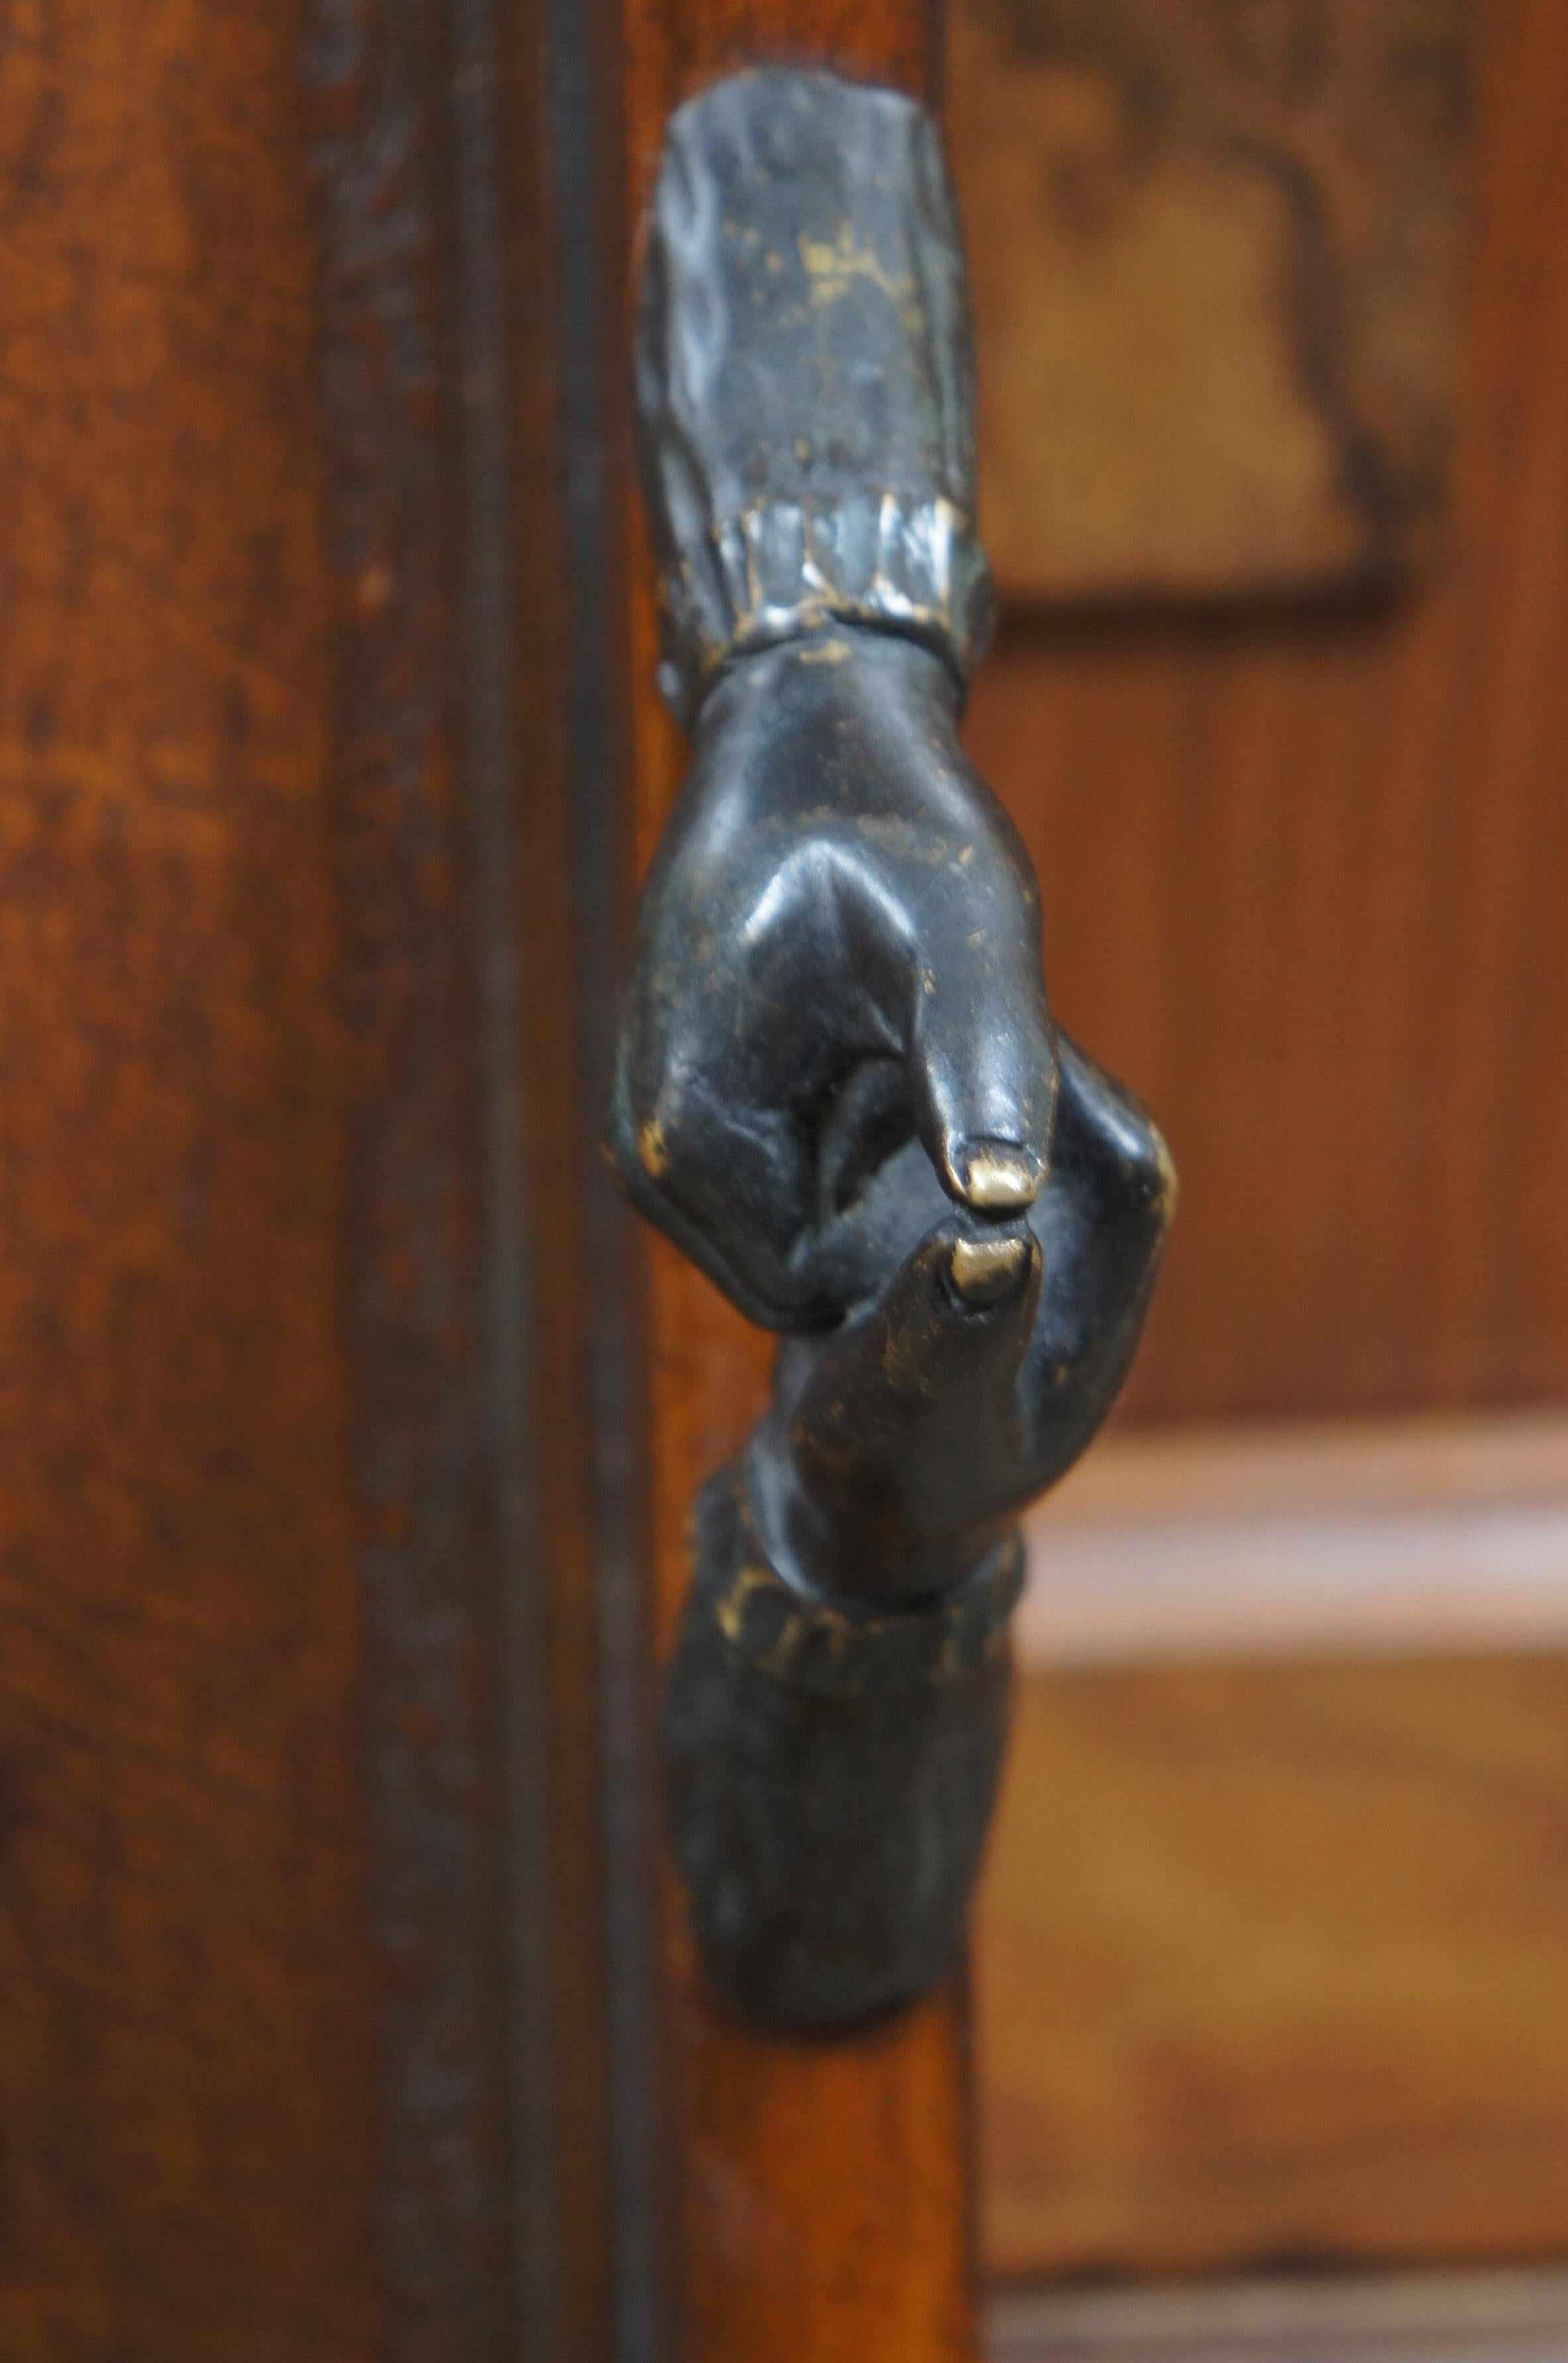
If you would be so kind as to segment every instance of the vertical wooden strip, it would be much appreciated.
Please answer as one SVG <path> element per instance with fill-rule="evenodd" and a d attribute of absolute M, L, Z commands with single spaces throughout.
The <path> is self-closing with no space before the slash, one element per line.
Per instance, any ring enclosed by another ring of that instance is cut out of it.
<path fill-rule="evenodd" d="M 590 9 L 566 22 L 542 0 L 318 0 L 315 52 L 338 560 L 353 601 L 342 651 L 342 836 L 358 1071 L 354 1315 L 380 1939 L 399 1970 L 385 2029 L 384 2246 L 400 2358 L 591 2358 L 657 2354 L 661 2298 L 645 2230 L 655 2136 L 646 2125 L 652 1966 L 637 1953 L 638 1818 L 648 1783 L 637 1750 L 638 1346 L 627 1226 L 596 1154 L 629 846 L 617 717 L 615 449 L 604 405 L 602 209 L 620 216 L 595 120 L 607 78 Z"/>
<path fill-rule="evenodd" d="M 376 1842 L 369 1902 L 373 1939 L 384 1966 L 379 2228 L 398 2363 L 511 2355 L 516 2334 L 503 2165 L 507 2151 L 498 1834 L 506 1809 L 493 1749 L 499 1708 L 491 1676 L 505 1589 L 525 1580 L 500 1458 L 523 1440 L 493 1432 L 491 1321 L 511 1312 L 484 1194 L 497 1114 L 488 1052 L 507 1015 L 492 1005 L 496 923 L 484 900 L 505 874 L 504 825 L 482 802 L 493 755 L 486 742 L 470 532 L 461 482 L 475 430 L 447 361 L 473 333 L 462 312 L 444 99 L 452 68 L 449 18 L 436 0 L 390 0 L 368 8 L 316 0 L 309 51 L 322 246 L 321 287 L 333 557 L 346 594 L 337 647 L 336 828 L 342 904 L 344 998 L 351 1053 L 348 1270 L 357 1560 L 366 1604 L 366 1782 Z M 506 1678 L 527 1683 L 528 1656 Z"/>
<path fill-rule="evenodd" d="M 856 2039 L 808 2043 L 759 2035 L 723 2016 L 702 1992 L 672 1878 L 666 1889 L 678 2024 L 682 2138 L 678 2237 L 688 2363 L 864 2363 L 871 2356 L 897 2356 L 901 2363 L 962 2363 L 974 2353 L 969 2259 L 966 2006 L 956 1991 Z M 626 11 L 630 75 L 627 134 L 635 205 L 646 194 L 668 108 L 721 73 L 760 61 L 823 63 L 933 96 L 939 57 L 940 10 L 915 0 L 632 0 Z M 767 1348 L 678 1256 L 656 1247 L 652 1299 L 653 1403 L 658 1594 L 665 1636 L 690 1576 L 684 1526 L 697 1485 L 741 1438 L 766 1396 Z M 633 586 L 640 839 L 650 847 L 684 761 L 683 750 L 653 691 L 653 588 L 644 553 Z"/>
<path fill-rule="evenodd" d="M 0 2348 L 18 2360 L 204 2353 L 436 2363 L 608 2356 L 614 2307 L 612 2104 L 601 1930 L 616 1887 L 601 1848 L 600 1568 L 636 1525 L 635 1484 L 616 1464 L 636 1420 L 624 1290 L 587 1216 L 602 1081 L 582 1071 L 611 1026 L 613 903 L 631 838 L 611 798 L 571 832 L 573 732 L 615 665 L 561 596 L 559 286 L 547 219 L 546 10 L 532 0 L 302 0 L 243 23 L 207 0 L 20 9 L 0 57 L 0 200 L 7 242 L 0 398 L 9 519 L 0 605 L 0 1075 L 5 1086 L 0 1650 Z M 572 709 L 559 652 L 580 646 Z M 612 605 L 623 575 L 588 565 Z"/>
<path fill-rule="evenodd" d="M 552 1852 L 562 1927 L 553 1956 L 561 2159 L 574 2180 L 558 2207 L 567 2249 L 560 2352 L 659 2363 L 677 2353 L 670 2326 L 669 2145 L 654 1863 L 657 1787 L 653 1720 L 643 1240 L 601 1153 L 635 862 L 626 586 L 630 513 L 620 23 L 613 0 L 510 0 L 519 104 L 513 173 L 517 229 L 514 532 L 520 579 L 517 662 L 529 771 L 525 877 L 528 1027 L 541 1090 L 532 1112 L 529 1169 L 539 1248 L 535 1283 L 542 1336 L 537 1470 L 551 1591 Z M 599 1975 L 602 2018 L 592 2044 L 576 2043 L 590 1959 Z"/>
<path fill-rule="evenodd" d="M 339 920 L 329 814 L 332 588 L 323 534 L 310 183 L 298 132 L 300 7 L 235 11 L 183 0 L 22 0 L 0 46 L 0 431 L 6 518 L 0 593 L 0 2349 L 18 2363 L 221 2352 L 232 2363 L 364 2363 L 385 2330 L 370 2233 L 375 2062 L 355 1703 L 360 1636 L 348 1514 L 348 1381 L 341 1329 L 348 1050 L 336 989 Z"/>

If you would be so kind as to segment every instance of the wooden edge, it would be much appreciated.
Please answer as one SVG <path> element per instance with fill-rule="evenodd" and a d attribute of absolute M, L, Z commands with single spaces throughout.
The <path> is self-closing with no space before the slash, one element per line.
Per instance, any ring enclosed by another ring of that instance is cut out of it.
<path fill-rule="evenodd" d="M 1476 1419 L 1434 1418 L 1383 1425 L 1221 1431 L 1110 1440 L 1028 1520 L 1030 1580 L 1018 1621 L 1019 1661 L 1026 1670 L 1096 1663 L 1225 1657 L 1529 1649 L 1568 1647 L 1568 1414 L 1554 1412 Z"/>
<path fill-rule="evenodd" d="M 1023 2294 L 997 2300 L 991 2310 L 988 2351 L 993 2363 L 1068 2363 L 1100 2356 L 1158 2363 L 1201 2357 L 1216 2363 L 1499 2363 L 1511 2357 L 1546 2358 L 1568 2352 L 1568 2271 L 1538 2274 L 1485 2273 L 1242 2283 L 1127 2291 Z"/>
<path fill-rule="evenodd" d="M 675 2346 L 684 2363 L 972 2363 L 976 2353 L 971 2208 L 968 2008 L 960 1980 L 917 2008 L 842 2040 L 805 2041 L 743 2025 L 716 2007 L 701 1985 L 671 1868 L 668 1890 L 669 1988 L 676 2030 L 676 2135 L 667 2177 L 678 2225 Z M 670 105 L 737 65 L 778 60 L 819 64 L 933 95 L 944 15 L 933 0 L 630 0 L 625 12 L 628 248 L 632 249 Z M 687 1522 L 691 1498 L 717 1464 L 720 1433 L 737 1440 L 767 1395 L 761 1343 L 672 1250 L 655 1249 L 650 1348 L 658 1611 L 669 1633 L 690 1579 Z M 633 516 L 634 727 L 642 847 L 650 852 L 688 760 L 654 686 L 655 594 L 646 538 Z"/>

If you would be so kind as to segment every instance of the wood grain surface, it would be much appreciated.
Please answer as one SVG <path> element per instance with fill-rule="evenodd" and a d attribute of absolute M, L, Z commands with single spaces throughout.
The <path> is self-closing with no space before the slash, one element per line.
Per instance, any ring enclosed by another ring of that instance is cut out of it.
<path fill-rule="evenodd" d="M 1392 1422 L 1133 1429 L 1105 1440 L 1025 1520 L 1029 1581 L 1013 1632 L 1020 1664 L 1044 1671 L 1085 1665 L 1557 1652 L 1568 1647 L 1568 1415 L 1543 1412 L 1477 1417 L 1438 1415 Z"/>
<path fill-rule="evenodd" d="M 623 1440 L 593 1389 L 625 1362 L 611 1259 L 598 1314 L 554 1276 L 586 1263 L 582 1069 L 590 995 L 559 981 L 606 968 L 592 900 L 628 832 L 601 831 L 573 871 L 555 541 L 561 483 L 558 286 L 544 200 L 543 13 L 414 0 L 323 0 L 239 15 L 200 0 L 14 9 L 0 45 L 0 407 L 7 508 L 0 605 L 0 2351 L 17 2363 L 365 2363 L 605 2355 L 619 2291 L 609 2224 L 612 2091 L 605 2023 L 597 1571 L 632 1486 L 602 1481 Z M 513 536 L 540 564 L 524 612 Z M 532 433 L 514 470 L 513 395 Z"/>
<path fill-rule="evenodd" d="M 1043 874 L 1049 981 L 1065 1023 L 1150 1099 L 1184 1174 L 1183 1207 L 1129 1410 L 1143 1421 L 1416 1412 L 1561 1403 L 1568 1387 L 1568 1218 L 1556 1178 L 1568 1159 L 1568 937 L 1556 905 L 1568 849 L 1568 707 L 1559 651 L 1568 626 L 1568 261 L 1557 227 L 1568 196 L 1557 118 L 1568 29 L 1541 0 L 1503 0 L 1482 13 L 1474 226 L 1453 531 L 1438 579 L 1417 596 L 1353 616 L 1223 617 L 1183 627 L 1133 616 L 1073 630 L 1013 620 L 974 690 L 971 747 L 1023 828 Z M 1204 2269 L 1259 2258 L 1560 2255 L 1568 2221 L 1568 2057 L 1560 2039 L 1568 1938 L 1558 1907 L 1563 1675 L 1558 1659 L 1397 1667 L 1308 1666 L 1091 1675 L 1030 1684 L 982 1927 L 988 2258 L 999 2270 Z"/>
<path fill-rule="evenodd" d="M 1169 1136 L 1185 1184 L 1170 1259 L 1130 1403 L 1143 1419 L 1370 1413 L 1562 1401 L 1568 1385 L 1568 945 L 1557 885 L 1568 862 L 1568 249 L 1559 233 L 1568 190 L 1557 103 L 1568 61 L 1568 20 L 1546 0 L 1496 0 L 1481 21 L 1476 216 L 1451 546 L 1432 587 L 1380 611 L 1169 626 L 1131 617 L 1076 630 L 1015 620 L 975 682 L 971 749 L 1021 826 L 1043 878 L 1048 981 L 1064 1023 L 1148 1100 Z"/>
<path fill-rule="evenodd" d="M 363 2358 L 381 2334 L 370 2241 L 376 1984 L 362 1919 L 367 1856 L 353 1711 L 360 1634 L 349 1559 L 344 1338 L 345 1045 L 335 1007 L 336 888 L 327 813 L 331 594 L 321 526 L 309 186 L 298 134 L 300 10 L 220 12 L 189 0 L 66 0 L 14 10 L 0 61 L 0 190 L 5 241 L 0 412 L 6 517 L 0 627 L 0 1176 L 6 1241 L 0 1261 L 0 2350 L 24 2363 L 185 2357 Z"/>
<path fill-rule="evenodd" d="M 1011 2293 L 994 2302 L 988 2319 L 992 2363 L 1555 2363 L 1568 2343 L 1568 2275 L 1556 2271 L 1319 2276 L 1128 2290 Z"/>
<path fill-rule="evenodd" d="M 668 1899 L 676 1999 L 683 2145 L 678 2248 L 686 2316 L 683 2363 L 859 2363 L 885 2354 L 905 2363 L 967 2363 L 975 2350 L 970 2293 L 966 2011 L 961 1996 L 949 1994 L 863 2038 L 814 2044 L 758 2036 L 723 2018 L 701 1993 L 671 1880 Z M 630 11 L 632 198 L 638 205 L 652 175 L 668 106 L 721 72 L 759 58 L 824 62 L 925 93 L 933 86 L 938 12 L 918 0 L 872 0 L 855 7 L 798 0 L 734 6 L 697 0 L 637 0 Z M 734 1448 L 766 1398 L 769 1349 L 672 1250 L 655 1245 L 652 1279 L 653 1427 L 658 1591 L 666 1638 L 690 1575 L 685 1524 L 696 1485 Z M 636 586 L 637 739 L 643 852 L 649 850 L 685 762 L 684 748 L 654 693 L 651 578 L 642 554 Z"/>
<path fill-rule="evenodd" d="M 979 373 L 981 494 L 988 550 L 1004 597 L 1054 603 L 1264 597 L 1393 583 L 1430 557 L 1443 509 L 1452 406 L 1459 278 L 1465 253 L 1471 12 L 1466 0 L 1295 0 L 1286 7 L 1217 8 L 1197 0 L 958 0 L 952 17 L 951 131 L 967 196 Z"/>
<path fill-rule="evenodd" d="M 1568 2219 L 1568 1895 L 1561 1869 L 1568 1841 L 1568 1658 L 1107 1670 L 1027 1681 L 982 1904 L 977 1950 L 983 2102 L 984 2253 L 997 2275 L 1125 2274 L 1562 2258 Z"/>

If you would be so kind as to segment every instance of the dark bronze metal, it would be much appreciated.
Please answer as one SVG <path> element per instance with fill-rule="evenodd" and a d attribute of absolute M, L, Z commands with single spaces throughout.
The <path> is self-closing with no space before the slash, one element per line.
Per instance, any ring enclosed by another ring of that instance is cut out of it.
<path fill-rule="evenodd" d="M 1175 1196 L 1170 1159 L 1143 1110 L 1054 1029 L 1043 989 L 1037 885 L 1017 833 L 964 756 L 957 734 L 966 670 L 983 638 L 989 584 L 973 527 L 971 397 L 961 254 L 934 128 L 910 99 L 822 75 L 770 70 L 721 83 L 672 118 L 650 225 L 637 366 L 646 481 L 664 581 L 667 691 L 691 727 L 695 758 L 647 879 L 620 1047 L 611 1137 L 630 1195 L 754 1319 L 782 1333 L 771 1411 L 699 1504 L 696 1577 L 669 1677 L 668 1725 L 675 1840 L 709 1971 L 738 2007 L 784 2025 L 850 2025 L 929 1987 L 958 1949 L 1001 1757 L 1008 1688 L 1007 1618 L 1020 1582 L 1019 1511 L 1067 1469 L 1099 1428 L 1132 1361 Z"/>

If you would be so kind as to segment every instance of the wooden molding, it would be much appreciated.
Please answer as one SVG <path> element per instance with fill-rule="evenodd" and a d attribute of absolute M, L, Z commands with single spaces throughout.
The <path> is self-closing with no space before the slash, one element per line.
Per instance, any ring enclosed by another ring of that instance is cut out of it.
<path fill-rule="evenodd" d="M 1552 1412 L 1502 1417 L 1192 1432 L 1113 1439 L 1092 1455 L 1029 1521 L 1030 1581 L 1017 1631 L 1024 1668 L 1177 1659 L 1537 1648 L 1568 1644 L 1568 1414 Z"/>
<path fill-rule="evenodd" d="M 1494 2363 L 1542 2363 L 1568 2348 L 1568 2273 L 1506 2274 L 1489 2272 L 1227 2283 L 1147 2290 L 1022 2295 L 999 2301 L 992 2310 L 990 2352 L 994 2363 L 1089 2363 L 1093 2357 L 1121 2358 L 1121 2363 L 1470 2363 L 1483 2355 Z"/>

